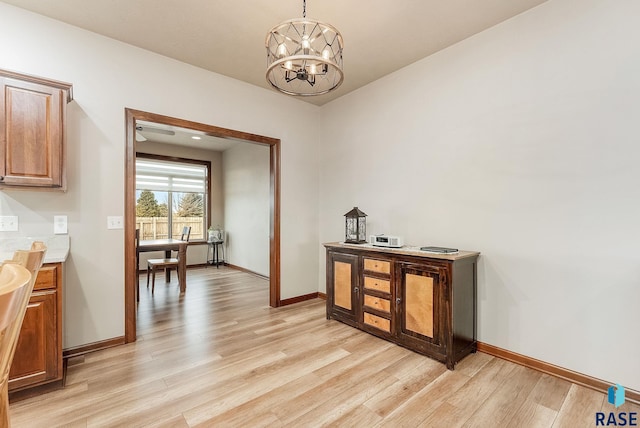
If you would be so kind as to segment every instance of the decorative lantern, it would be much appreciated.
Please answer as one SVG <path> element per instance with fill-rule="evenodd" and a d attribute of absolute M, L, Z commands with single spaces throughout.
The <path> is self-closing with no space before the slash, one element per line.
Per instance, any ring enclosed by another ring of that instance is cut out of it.
<path fill-rule="evenodd" d="M 359 244 L 367 242 L 366 235 L 366 217 L 367 215 L 356 207 L 353 208 L 353 209 L 345 214 L 345 243 L 350 243 Z"/>

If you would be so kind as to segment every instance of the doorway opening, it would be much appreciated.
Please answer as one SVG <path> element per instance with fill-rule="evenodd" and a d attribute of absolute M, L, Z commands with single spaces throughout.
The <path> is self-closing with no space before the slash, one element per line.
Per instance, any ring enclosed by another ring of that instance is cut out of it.
<path fill-rule="evenodd" d="M 269 170 L 270 192 L 269 225 L 269 304 L 272 308 L 281 306 L 280 291 L 280 140 L 275 138 L 267 137 L 166 116 L 127 108 L 125 109 L 126 123 L 125 184 L 125 222 L 124 226 L 125 242 L 125 343 L 136 341 L 136 288 L 138 277 L 136 258 L 135 237 L 136 222 L 135 218 L 136 196 L 135 180 L 136 176 L 135 164 L 136 156 L 136 125 L 137 121 L 152 122 L 158 124 L 183 128 L 203 133 L 210 136 L 242 142 L 264 145 L 269 147 Z"/>

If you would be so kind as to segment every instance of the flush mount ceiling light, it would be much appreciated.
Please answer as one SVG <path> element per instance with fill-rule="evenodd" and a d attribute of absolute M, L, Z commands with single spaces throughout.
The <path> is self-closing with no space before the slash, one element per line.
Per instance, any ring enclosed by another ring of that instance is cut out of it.
<path fill-rule="evenodd" d="M 286 94 L 298 96 L 311 96 L 325 94 L 338 87 L 344 81 L 342 56 L 343 40 L 339 31 L 332 26 L 318 21 L 306 18 L 306 0 L 303 0 L 303 18 L 288 20 L 274 27 L 266 36 L 267 64 L 266 78 L 273 87 Z"/>

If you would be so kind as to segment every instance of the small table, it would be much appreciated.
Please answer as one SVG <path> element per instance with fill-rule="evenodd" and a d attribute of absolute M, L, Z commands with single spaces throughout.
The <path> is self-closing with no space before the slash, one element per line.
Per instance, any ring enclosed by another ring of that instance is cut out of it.
<path fill-rule="evenodd" d="M 208 244 L 207 263 L 211 265 L 215 264 L 218 269 L 220 263 L 224 264 L 224 245 L 223 247 L 224 240 L 212 240 L 207 242 Z M 222 249 L 222 263 L 219 259 L 219 245 Z M 211 249 L 211 257 L 209 260 L 209 249 Z"/>
<path fill-rule="evenodd" d="M 178 266 L 177 270 L 181 293 L 186 292 L 186 253 L 188 242 L 176 239 L 155 239 L 153 240 L 140 240 L 138 246 L 137 252 L 165 251 L 165 257 L 170 259 L 172 250 L 178 250 Z M 170 282 L 171 275 L 169 268 L 166 271 L 166 282 Z"/>

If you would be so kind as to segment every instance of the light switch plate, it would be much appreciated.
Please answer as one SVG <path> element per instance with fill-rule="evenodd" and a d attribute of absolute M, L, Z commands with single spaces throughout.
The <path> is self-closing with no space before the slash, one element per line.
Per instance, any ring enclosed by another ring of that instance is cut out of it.
<path fill-rule="evenodd" d="M 65 215 L 58 215 L 54 216 L 54 234 L 67 234 L 68 232 L 68 226 L 67 216 Z"/>
<path fill-rule="evenodd" d="M 18 221 L 18 216 L 0 216 L 0 231 L 18 231 L 19 222 Z"/>
<path fill-rule="evenodd" d="M 123 216 L 108 216 L 107 219 L 107 228 L 110 229 L 123 229 Z"/>

